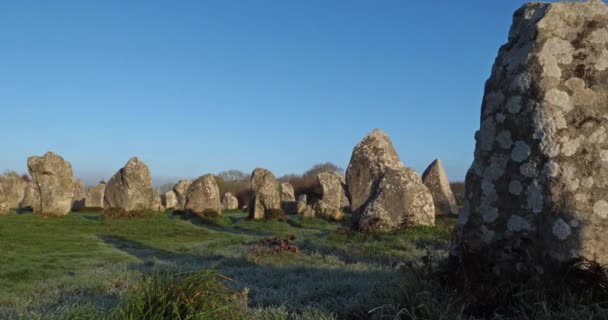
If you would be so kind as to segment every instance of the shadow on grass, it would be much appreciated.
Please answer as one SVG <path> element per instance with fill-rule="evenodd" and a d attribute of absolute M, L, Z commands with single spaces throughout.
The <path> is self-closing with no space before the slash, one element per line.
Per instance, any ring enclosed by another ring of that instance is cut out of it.
<path fill-rule="evenodd" d="M 103 235 L 98 237 L 104 242 L 145 262 L 132 264 L 130 268 L 147 272 L 152 271 L 155 265 L 150 265 L 148 261 L 160 260 L 183 269 L 178 271 L 191 271 L 214 267 L 232 280 L 229 285 L 237 290 L 249 289 L 249 305 L 253 307 L 278 307 L 283 306 L 292 311 L 301 311 L 313 308 L 334 312 L 341 312 L 344 306 L 349 305 L 366 303 L 374 290 L 386 283 L 397 280 L 401 275 L 391 269 L 386 269 L 359 264 L 351 267 L 347 265 L 330 265 L 320 261 L 310 261 L 279 266 L 272 264 L 272 257 L 262 257 L 262 263 L 256 263 L 248 260 L 246 256 L 240 257 L 230 257 L 219 255 L 198 255 L 187 253 L 179 253 L 150 247 L 138 242 L 119 237 Z M 297 261 L 301 256 L 291 253 L 282 253 L 276 258 Z"/>

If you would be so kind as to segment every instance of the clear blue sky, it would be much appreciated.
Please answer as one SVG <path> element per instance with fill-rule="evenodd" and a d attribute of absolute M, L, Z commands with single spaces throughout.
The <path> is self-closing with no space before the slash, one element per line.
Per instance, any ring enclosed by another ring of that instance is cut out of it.
<path fill-rule="evenodd" d="M 484 84 L 500 45 L 505 43 L 513 12 L 525 2 L 518 0 L 417 1 L 393 0 L 315 0 L 117 1 L 37 1 L 18 0 L 0 2 L 0 150 L 0 170 L 26 171 L 26 157 L 52 150 L 71 162 L 76 174 L 90 181 L 108 178 L 133 155 L 148 163 L 154 177 L 193 177 L 232 168 L 248 171 L 261 165 L 278 174 L 299 173 L 320 162 L 330 161 L 346 168 L 354 145 L 375 127 L 387 131 L 405 164 L 421 172 L 435 157 L 443 160 L 451 180 L 462 180 L 472 160 Z"/>

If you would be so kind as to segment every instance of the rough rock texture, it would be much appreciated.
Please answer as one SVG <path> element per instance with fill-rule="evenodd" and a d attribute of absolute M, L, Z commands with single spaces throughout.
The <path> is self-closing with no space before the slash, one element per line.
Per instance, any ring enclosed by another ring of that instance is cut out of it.
<path fill-rule="evenodd" d="M 199 215 L 209 214 L 210 213 L 221 214 L 222 210 L 219 188 L 213 175 L 208 174 L 200 177 L 193 181 L 188 190 L 186 200 L 185 211 L 191 213 Z"/>
<path fill-rule="evenodd" d="M 363 206 L 367 204 L 375 188 L 387 169 L 400 169 L 404 167 L 388 136 L 381 129 L 375 129 L 362 140 L 354 149 L 346 173 L 346 182 L 350 199 L 351 212 L 357 217 Z"/>
<path fill-rule="evenodd" d="M 177 198 L 178 203 L 176 207 L 174 208 L 177 210 L 184 210 L 186 202 L 187 194 L 189 188 L 193 181 L 189 180 L 181 180 L 173 187 L 173 191 L 174 191 Z"/>
<path fill-rule="evenodd" d="M 25 196 L 26 189 L 28 185 L 28 182 L 22 179 L 18 174 L 12 172 L 7 174 L 0 176 L 0 186 L 3 188 L 5 197 L 6 197 L 5 201 L 10 208 L 18 208 Z"/>
<path fill-rule="evenodd" d="M 27 162 L 29 173 L 33 180 L 35 191 L 39 196 L 38 201 L 33 203 L 33 212 L 48 215 L 65 215 L 69 213 L 72 206 L 72 201 L 74 193 L 74 186 L 72 168 L 71 164 L 58 155 L 48 151 L 43 157 L 39 157 L 35 156 L 29 157 Z"/>
<path fill-rule="evenodd" d="M 279 185 L 274 175 L 269 170 L 258 168 L 253 171 L 251 178 L 251 195 L 250 202 L 248 207 L 249 211 L 249 217 L 253 219 L 264 219 L 267 211 L 274 209 L 281 209 L 281 199 L 279 189 Z"/>
<path fill-rule="evenodd" d="M 168 209 L 173 209 L 177 207 L 178 206 L 178 202 L 176 194 L 174 191 L 169 191 L 164 194 L 164 206 Z"/>
<path fill-rule="evenodd" d="M 3 215 L 5 215 L 9 213 L 9 208 L 7 196 L 3 189 L 2 184 L 0 184 L 0 216 Z"/>
<path fill-rule="evenodd" d="M 379 184 L 372 195 L 371 199 L 362 211 L 358 223 L 358 228 L 363 231 L 389 231 L 409 226 L 418 225 L 433 226 L 435 222 L 435 210 L 432 196 L 416 172 L 408 168 L 396 169 L 388 169 L 385 173 Z"/>
<path fill-rule="evenodd" d="M 413 225 L 434 225 L 434 208 L 432 196 L 416 172 L 404 166 L 400 160 L 389 138 L 383 131 L 376 129 L 367 136 L 354 148 L 346 174 L 346 180 L 351 209 L 353 216 L 353 226 L 363 231 L 388 231 Z"/>
<path fill-rule="evenodd" d="M 344 177 L 340 174 L 334 173 L 324 172 L 326 173 L 318 173 L 317 178 L 322 190 L 322 201 L 328 206 L 333 208 L 342 209 L 349 207 L 349 202 L 346 193 L 346 185 Z"/>
<path fill-rule="evenodd" d="M 500 48 L 490 79 L 486 83 L 479 130 L 476 136 L 475 159 L 467 174 L 465 201 L 457 226 L 456 245 L 452 251 L 452 256 L 473 255 L 481 257 L 495 273 L 508 273 L 514 270 L 533 273 L 561 261 L 582 257 L 604 264 L 608 263 L 608 111 L 608 6 L 600 1 L 583 2 L 537 3 L 526 5 L 516 12 L 507 44 Z"/>
<path fill-rule="evenodd" d="M 76 209 L 77 210 L 83 208 L 85 205 L 86 194 L 85 189 L 85 185 L 82 179 L 76 179 L 74 182 L 74 193 L 72 205 L 72 209 Z"/>
<path fill-rule="evenodd" d="M 106 186 L 106 184 L 105 183 L 101 183 L 97 185 L 89 188 L 89 190 L 86 196 L 85 203 L 85 207 L 92 208 L 103 208 L 104 206 L 104 194 Z"/>
<path fill-rule="evenodd" d="M 341 209 L 333 206 L 333 204 L 329 204 L 323 200 L 318 200 L 313 203 L 310 207 L 310 209 L 305 209 L 305 211 L 312 210 L 312 212 L 306 212 L 305 216 L 314 216 L 330 220 L 338 221 L 343 219 L 344 215 L 344 211 Z"/>
<path fill-rule="evenodd" d="M 454 215 L 458 214 L 458 207 L 447 176 L 441 161 L 437 158 L 427 167 L 422 176 L 422 180 L 424 184 L 429 190 L 433 197 L 436 213 L 438 215 L 452 214 Z"/>
<path fill-rule="evenodd" d="M 34 203 L 39 203 L 40 201 L 40 197 L 36 187 L 35 186 L 33 182 L 28 182 L 26 186 L 24 195 L 23 200 L 19 203 L 19 208 L 24 209 L 33 209 Z"/>
<path fill-rule="evenodd" d="M 157 190 L 153 189 L 151 175 L 148 167 L 136 157 L 132 157 L 126 165 L 117 172 L 106 184 L 104 195 L 104 210 L 115 209 L 122 210 L 127 212 L 149 210 L 158 210 L 158 205 L 160 201 Z"/>
<path fill-rule="evenodd" d="M 223 210 L 234 210 L 239 208 L 238 198 L 231 193 L 227 191 L 222 199 L 222 206 Z"/>
<path fill-rule="evenodd" d="M 295 201 L 295 192 L 293 186 L 289 183 L 282 183 L 280 184 L 281 196 L 281 201 Z"/>

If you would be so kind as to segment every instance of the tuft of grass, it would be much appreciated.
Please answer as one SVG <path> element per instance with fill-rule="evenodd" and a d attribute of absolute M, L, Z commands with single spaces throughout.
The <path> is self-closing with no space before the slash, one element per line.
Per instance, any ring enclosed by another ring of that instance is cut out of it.
<path fill-rule="evenodd" d="M 212 269 L 207 269 L 195 272 L 174 274 L 169 271 L 156 272 L 149 276 L 145 276 L 142 280 L 126 294 L 126 298 L 111 314 L 110 319 L 116 319 L 183 320 L 187 319 L 224 320 L 236 320 L 245 319 L 247 300 L 247 291 L 239 292 L 229 288 L 225 283 L 229 279 Z"/>

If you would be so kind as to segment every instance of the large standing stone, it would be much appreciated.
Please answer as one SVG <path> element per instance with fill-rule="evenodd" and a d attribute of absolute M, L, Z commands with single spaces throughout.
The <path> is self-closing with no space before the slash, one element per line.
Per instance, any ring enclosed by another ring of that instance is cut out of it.
<path fill-rule="evenodd" d="M 227 193 L 225 193 L 223 198 L 222 201 L 222 206 L 223 210 L 234 210 L 239 208 L 238 198 L 228 191 Z"/>
<path fill-rule="evenodd" d="M 354 149 L 346 174 L 346 180 L 351 202 L 351 209 L 353 213 L 353 226 L 363 231 L 389 231 L 413 225 L 434 225 L 435 218 L 433 200 L 431 195 L 416 172 L 404 166 L 400 160 L 389 138 L 383 131 L 376 129 L 362 140 Z"/>
<path fill-rule="evenodd" d="M 0 176 L 0 186 L 3 188 L 5 197 L 6 197 L 5 201 L 9 208 L 19 208 L 19 204 L 21 203 L 25 196 L 26 189 L 29 183 L 20 176 L 16 172 L 11 172 L 4 175 Z"/>
<path fill-rule="evenodd" d="M 451 253 L 457 257 L 477 257 L 476 266 L 503 275 L 512 273 L 533 274 L 573 258 L 581 257 L 596 261 L 603 265 L 608 264 L 608 99 L 608 6 L 600 1 L 581 2 L 537 3 L 525 5 L 515 13 L 507 44 L 501 47 L 490 78 L 486 83 L 479 130 L 476 134 L 475 159 L 467 174 L 465 201 L 457 226 L 457 245 Z M 466 264 L 472 259 L 461 259 L 465 270 L 470 266 Z"/>
<path fill-rule="evenodd" d="M 199 215 L 216 214 L 221 215 L 222 211 L 219 188 L 213 175 L 208 174 L 200 177 L 193 181 L 188 190 L 186 203 L 185 207 L 185 211 L 191 213 Z"/>
<path fill-rule="evenodd" d="M 437 215 L 452 214 L 458 214 L 458 207 L 447 176 L 441 161 L 437 158 L 427 167 L 422 176 L 422 180 L 424 184 L 429 190 L 433 197 L 436 213 Z"/>
<path fill-rule="evenodd" d="M 375 188 L 387 169 L 401 169 L 405 167 L 400 160 L 388 136 L 381 129 L 375 129 L 362 140 L 354 149 L 346 173 L 346 180 L 350 201 L 351 210 L 354 215 L 358 215 L 364 206 L 369 200 Z"/>
<path fill-rule="evenodd" d="M 341 209 L 341 210 L 349 206 L 348 199 L 346 193 L 346 185 L 345 180 L 343 176 L 337 173 L 331 172 L 325 172 L 317 174 L 317 178 L 322 190 L 322 196 L 321 200 L 328 206 L 334 208 Z"/>
<path fill-rule="evenodd" d="M 132 212 L 150 210 L 158 210 L 159 199 L 157 191 L 153 188 L 151 175 L 148 167 L 136 157 L 132 157 L 126 165 L 117 172 L 106 184 L 104 195 L 104 209 L 109 210 L 113 209 L 128 212 Z"/>
<path fill-rule="evenodd" d="M 165 203 L 164 204 L 167 209 L 174 209 L 179 205 L 178 200 L 175 192 L 171 190 L 165 193 L 164 196 Z"/>
<path fill-rule="evenodd" d="M 104 196 L 106 185 L 106 183 L 101 183 L 95 186 L 90 187 L 85 200 L 85 207 L 90 208 L 104 208 Z"/>
<path fill-rule="evenodd" d="M 74 193 L 74 186 L 72 168 L 71 164 L 58 155 L 48 151 L 43 157 L 39 157 L 35 156 L 29 157 L 27 162 L 30 175 L 32 177 L 35 189 L 39 196 L 39 201 L 33 203 L 33 212 L 48 215 L 65 215 L 69 213 L 72 206 L 72 201 Z"/>
<path fill-rule="evenodd" d="M 0 184 L 0 216 L 8 214 L 10 212 L 9 209 L 8 200 L 6 194 L 3 189 L 2 184 Z"/>
<path fill-rule="evenodd" d="M 249 217 L 253 219 L 264 219 L 267 213 L 271 210 L 281 210 L 281 199 L 279 189 L 279 185 L 274 175 L 269 170 L 258 168 L 253 171 L 251 179 L 251 196 L 249 206 Z"/>
<path fill-rule="evenodd" d="M 177 210 L 184 210 L 186 203 L 188 190 L 193 181 L 189 180 L 181 180 L 173 187 L 173 191 L 174 191 L 177 198 L 178 203 L 176 207 L 174 208 Z"/>
<path fill-rule="evenodd" d="M 295 201 L 295 194 L 293 186 L 289 183 L 284 182 L 280 184 L 281 196 L 281 201 Z"/>
<path fill-rule="evenodd" d="M 85 187 L 83 180 L 79 179 L 74 180 L 74 194 L 73 198 L 72 209 L 79 210 L 77 209 L 82 209 L 85 205 L 86 194 Z"/>
<path fill-rule="evenodd" d="M 416 225 L 433 226 L 435 222 L 435 210 L 432 196 L 418 175 L 414 170 L 408 168 L 396 169 L 388 169 L 376 188 L 370 200 L 362 211 L 358 223 L 359 229 L 363 231 L 389 231 Z"/>

